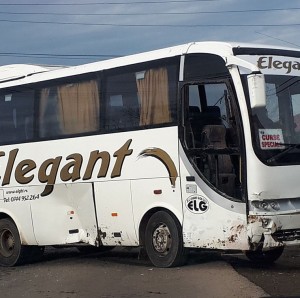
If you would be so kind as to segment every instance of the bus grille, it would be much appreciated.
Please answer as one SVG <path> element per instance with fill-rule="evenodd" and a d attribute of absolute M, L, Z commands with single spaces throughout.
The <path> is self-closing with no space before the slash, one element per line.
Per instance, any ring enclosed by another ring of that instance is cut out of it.
<path fill-rule="evenodd" d="M 271 235 L 278 241 L 289 241 L 300 240 L 300 229 L 295 229 L 297 230 L 284 230 L 278 231 Z"/>

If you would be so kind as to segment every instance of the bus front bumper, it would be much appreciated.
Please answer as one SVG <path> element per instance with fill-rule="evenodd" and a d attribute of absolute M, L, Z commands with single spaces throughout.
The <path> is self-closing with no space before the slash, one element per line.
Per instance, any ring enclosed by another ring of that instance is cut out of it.
<path fill-rule="evenodd" d="M 300 213 L 293 213 L 295 214 L 271 215 L 263 215 L 253 214 L 248 216 L 248 224 L 247 233 L 250 247 L 254 250 L 262 245 L 265 250 L 276 247 L 284 245 L 300 245 Z"/>

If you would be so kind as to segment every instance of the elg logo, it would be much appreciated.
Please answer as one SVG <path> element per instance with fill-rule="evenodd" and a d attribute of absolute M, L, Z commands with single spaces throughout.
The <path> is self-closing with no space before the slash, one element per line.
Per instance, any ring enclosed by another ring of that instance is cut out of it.
<path fill-rule="evenodd" d="M 207 211 L 209 207 L 208 201 L 206 198 L 196 195 L 198 196 L 192 196 L 188 198 L 187 197 L 186 204 L 187 209 L 193 213 L 197 214 L 201 214 Z"/>

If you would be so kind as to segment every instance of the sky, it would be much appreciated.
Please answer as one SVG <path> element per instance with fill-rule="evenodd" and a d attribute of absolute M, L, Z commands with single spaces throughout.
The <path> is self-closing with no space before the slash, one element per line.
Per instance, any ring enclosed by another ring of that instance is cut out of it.
<path fill-rule="evenodd" d="M 281 1 L 275 0 L 169 0 L 75 0 L 0 0 L 0 30 L 1 34 L 0 59 L 0 65 L 23 63 L 27 64 L 76 65 L 172 46 L 195 41 L 226 41 L 247 42 L 300 48 L 300 0 Z"/>

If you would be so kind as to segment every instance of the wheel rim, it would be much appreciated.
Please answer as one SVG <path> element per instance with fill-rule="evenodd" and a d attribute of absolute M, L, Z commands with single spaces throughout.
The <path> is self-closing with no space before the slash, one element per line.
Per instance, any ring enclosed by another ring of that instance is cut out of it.
<path fill-rule="evenodd" d="M 13 254 L 15 245 L 15 241 L 14 237 L 12 233 L 9 229 L 3 229 L 0 236 L 0 253 L 5 257 L 9 257 Z"/>
<path fill-rule="evenodd" d="M 152 240 L 154 249 L 158 252 L 162 254 L 167 254 L 169 251 L 172 244 L 172 240 L 170 231 L 167 225 L 162 223 L 154 230 L 153 234 L 153 238 Z"/>

